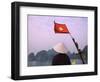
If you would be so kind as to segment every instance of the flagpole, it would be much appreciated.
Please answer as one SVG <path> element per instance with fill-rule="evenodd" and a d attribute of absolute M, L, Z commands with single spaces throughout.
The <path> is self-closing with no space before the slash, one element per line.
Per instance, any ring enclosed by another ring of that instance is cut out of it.
<path fill-rule="evenodd" d="M 71 34 L 68 30 L 66 26 L 63 26 L 62 29 L 66 31 L 64 31 L 60 30 L 62 31 L 57 30 L 57 34 L 58 33 L 69 33 L 72 39 L 72 41 L 73 41 L 76 48 L 78 52 L 78 54 L 79 54 L 83 64 L 85 64 L 83 57 L 82 57 L 80 49 L 79 50 L 78 45 L 74 38 L 73 38 Z M 56 27 L 60 27 L 58 26 L 53 26 L 57 28 L 56 29 L 60 29 Z M 56 25 L 56 22 L 54 20 L 54 25 Z M 54 28 L 55 32 L 56 32 L 56 31 Z M 61 26 L 61 25 L 60 24 L 60 26 Z"/>
<path fill-rule="evenodd" d="M 76 43 L 74 38 L 72 37 L 71 33 L 69 33 L 72 39 L 72 41 L 73 41 L 76 48 L 78 52 L 78 54 L 79 54 L 83 64 L 85 64 L 83 57 L 82 57 L 80 49 L 78 48 L 78 44 Z"/>

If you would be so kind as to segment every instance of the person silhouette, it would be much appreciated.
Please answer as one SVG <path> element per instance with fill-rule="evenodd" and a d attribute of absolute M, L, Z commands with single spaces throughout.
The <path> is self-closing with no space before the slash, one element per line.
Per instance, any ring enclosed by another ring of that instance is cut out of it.
<path fill-rule="evenodd" d="M 67 49 L 66 49 L 64 44 L 63 43 L 59 43 L 55 46 L 54 46 L 53 50 L 54 49 L 55 52 L 56 50 L 57 54 L 53 57 L 52 64 L 53 65 L 71 65 L 71 63 L 70 59 L 66 53 L 67 53 Z"/>

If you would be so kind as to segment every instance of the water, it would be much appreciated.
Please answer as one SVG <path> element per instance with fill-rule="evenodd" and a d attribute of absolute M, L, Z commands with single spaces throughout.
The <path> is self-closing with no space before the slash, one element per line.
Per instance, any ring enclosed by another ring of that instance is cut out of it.
<path fill-rule="evenodd" d="M 29 63 L 28 61 L 28 66 L 50 66 L 51 64 L 51 62 L 49 61 L 42 62 L 44 61 L 40 62 L 42 61 L 30 61 Z"/>

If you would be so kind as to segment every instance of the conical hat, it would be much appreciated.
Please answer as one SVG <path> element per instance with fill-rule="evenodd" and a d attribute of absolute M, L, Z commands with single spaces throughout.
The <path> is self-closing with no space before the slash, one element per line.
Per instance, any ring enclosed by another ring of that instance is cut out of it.
<path fill-rule="evenodd" d="M 67 49 L 63 43 L 59 43 L 53 47 L 54 50 L 59 53 L 67 53 Z"/>

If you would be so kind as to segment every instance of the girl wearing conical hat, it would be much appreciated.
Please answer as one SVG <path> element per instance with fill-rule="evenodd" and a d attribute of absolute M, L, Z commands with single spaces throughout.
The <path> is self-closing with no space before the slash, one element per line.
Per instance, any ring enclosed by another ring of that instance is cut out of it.
<path fill-rule="evenodd" d="M 66 53 L 67 53 L 67 50 L 64 44 L 62 43 L 58 43 L 57 45 L 53 47 L 54 51 L 56 51 L 58 54 L 54 56 L 52 61 L 52 65 L 71 65 L 70 59 Z"/>

